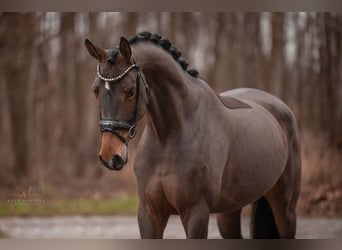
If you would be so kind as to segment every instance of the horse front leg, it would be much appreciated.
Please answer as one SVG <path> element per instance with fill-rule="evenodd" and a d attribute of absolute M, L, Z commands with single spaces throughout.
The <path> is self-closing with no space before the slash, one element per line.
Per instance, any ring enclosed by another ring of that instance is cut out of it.
<path fill-rule="evenodd" d="M 140 235 L 142 239 L 160 239 L 164 236 L 163 235 L 169 216 L 170 215 L 161 209 L 159 209 L 153 204 L 149 204 L 145 202 L 140 201 L 139 203 L 138 212 L 138 220 Z"/>
<path fill-rule="evenodd" d="M 200 202 L 196 203 L 196 204 L 185 208 L 180 214 L 183 226 L 185 230 L 187 239 L 206 239 L 208 236 L 209 211 L 209 209 L 207 205 L 204 201 L 201 200 Z"/>

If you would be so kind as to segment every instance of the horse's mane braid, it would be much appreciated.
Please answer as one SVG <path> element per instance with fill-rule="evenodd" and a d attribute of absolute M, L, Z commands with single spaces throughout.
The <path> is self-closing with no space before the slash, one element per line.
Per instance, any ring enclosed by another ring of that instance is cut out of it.
<path fill-rule="evenodd" d="M 177 48 L 173 46 L 169 40 L 161 37 L 159 34 L 151 34 L 150 32 L 144 31 L 128 39 L 129 43 L 132 45 L 140 41 L 149 41 L 161 47 L 166 51 L 171 54 L 171 55 L 180 65 L 187 73 L 194 77 L 198 77 L 199 73 L 196 69 L 188 69 L 189 64 L 185 59 L 181 57 L 181 52 L 177 50 Z"/>

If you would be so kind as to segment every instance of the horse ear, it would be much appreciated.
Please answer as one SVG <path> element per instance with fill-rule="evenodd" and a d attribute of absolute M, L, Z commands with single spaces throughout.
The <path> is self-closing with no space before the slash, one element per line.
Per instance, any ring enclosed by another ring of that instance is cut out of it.
<path fill-rule="evenodd" d="M 129 43 L 126 38 L 122 37 L 120 39 L 120 43 L 119 47 L 120 49 L 120 53 L 124 56 L 127 61 L 130 61 L 132 54 L 131 48 Z"/>
<path fill-rule="evenodd" d="M 88 51 L 93 57 L 99 61 L 102 61 L 106 56 L 106 51 L 96 46 L 89 41 L 91 40 L 85 39 L 85 45 Z"/>

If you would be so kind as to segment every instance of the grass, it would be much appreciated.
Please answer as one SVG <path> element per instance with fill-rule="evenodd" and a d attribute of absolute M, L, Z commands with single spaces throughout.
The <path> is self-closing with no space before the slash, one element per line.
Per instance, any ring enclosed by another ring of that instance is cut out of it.
<path fill-rule="evenodd" d="M 34 202 L 26 201 L 14 200 L 0 201 L 0 217 L 7 216 L 45 216 L 68 215 L 114 215 L 118 214 L 123 215 L 131 215 L 136 214 L 138 204 L 138 200 L 136 196 L 132 196 L 130 197 L 121 198 L 114 200 L 100 200 L 90 199 L 68 200 L 40 200 L 39 202 L 33 201 Z"/>

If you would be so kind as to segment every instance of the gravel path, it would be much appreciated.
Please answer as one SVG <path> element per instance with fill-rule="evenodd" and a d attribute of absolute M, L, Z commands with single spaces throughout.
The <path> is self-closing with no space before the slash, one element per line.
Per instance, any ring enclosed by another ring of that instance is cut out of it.
<path fill-rule="evenodd" d="M 11 238 L 75 238 L 78 239 L 85 238 L 130 239 L 135 239 L 139 238 L 139 232 L 136 218 L 132 216 L 67 216 L 63 217 L 28 217 L 26 218 L 20 217 L 0 218 L 0 230 Z M 317 238 L 321 239 L 338 238 L 342 238 L 342 219 L 312 218 L 300 218 L 298 222 L 297 233 L 297 238 Z M 185 234 L 180 221 L 179 217 L 173 215 L 170 219 L 164 234 L 164 238 L 185 238 Z M 210 217 L 209 230 L 209 238 L 220 238 L 215 217 Z M 249 238 L 248 227 L 248 218 L 243 218 L 242 223 L 242 233 L 245 238 Z"/>

